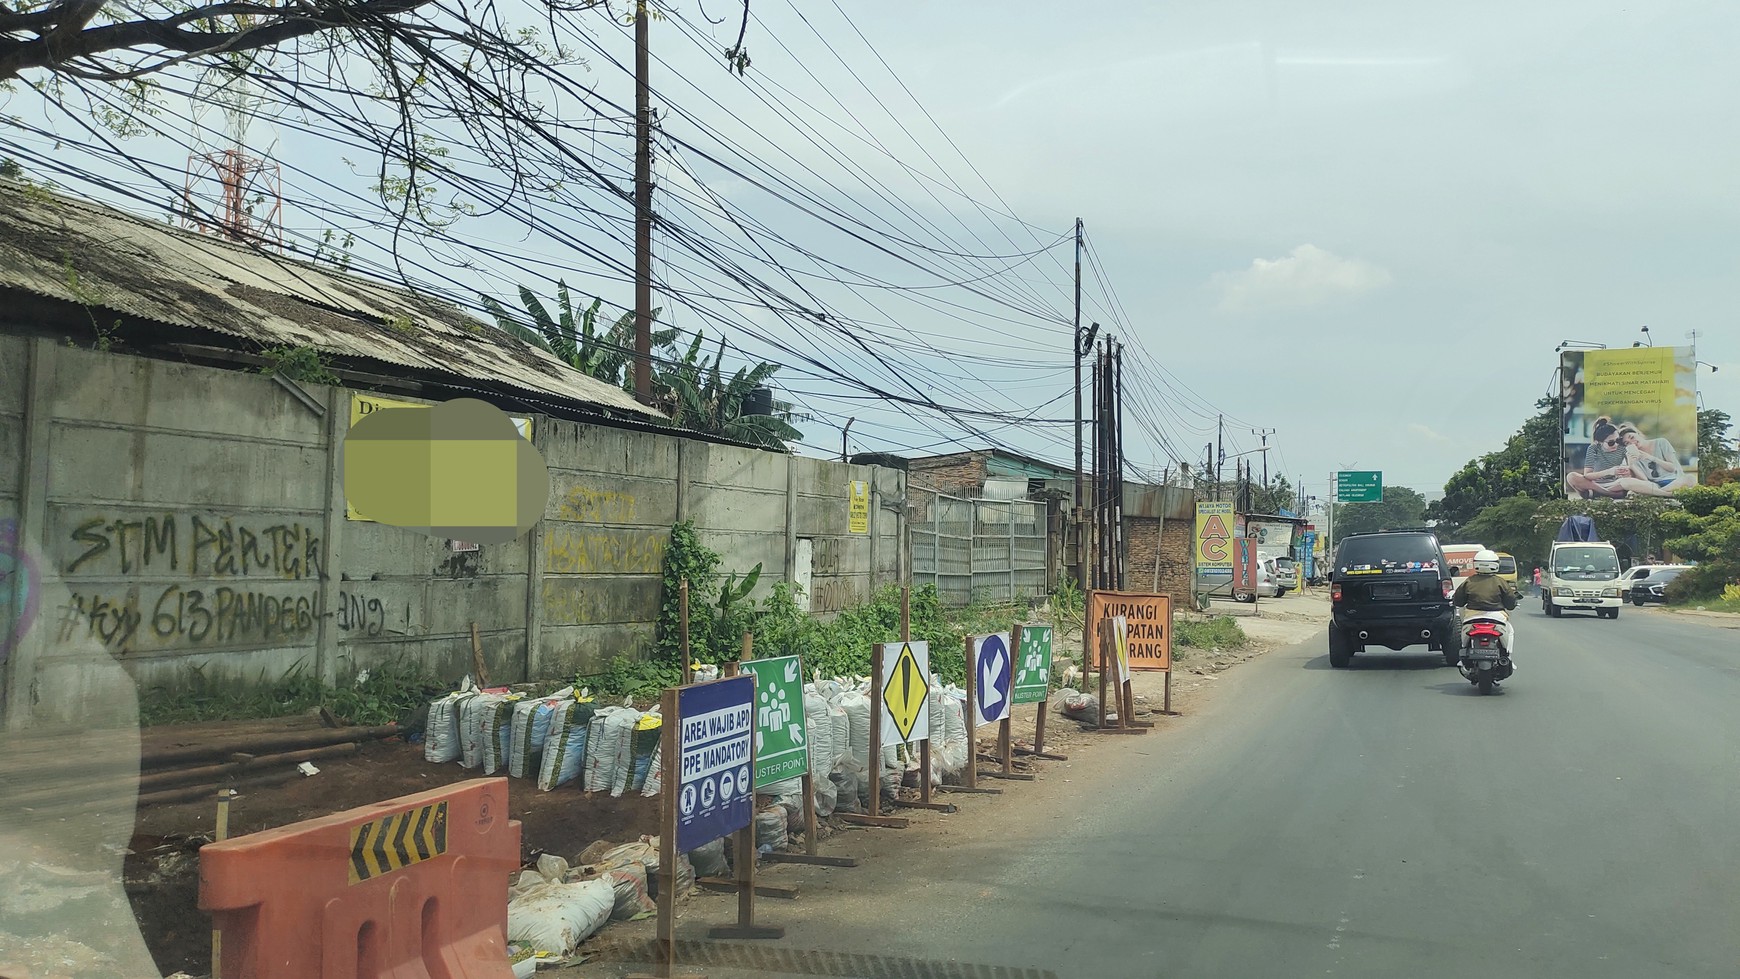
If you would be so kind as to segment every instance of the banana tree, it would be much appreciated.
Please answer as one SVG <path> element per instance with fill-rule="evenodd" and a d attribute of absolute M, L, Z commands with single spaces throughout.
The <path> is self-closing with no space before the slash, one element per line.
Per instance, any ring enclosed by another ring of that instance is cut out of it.
<path fill-rule="evenodd" d="M 532 325 L 528 327 L 520 316 L 510 312 L 492 297 L 482 296 L 482 303 L 501 329 L 522 340 L 546 350 L 578 371 L 611 384 L 631 389 L 634 345 L 634 313 L 626 312 L 607 328 L 600 330 L 597 322 L 603 300 L 597 298 L 577 316 L 565 281 L 559 281 L 557 296 L 557 316 L 552 316 L 542 301 L 526 286 L 519 287 L 520 298 Z M 651 339 L 654 359 L 670 359 L 678 333 L 674 328 L 653 331 Z M 662 309 L 654 309 L 651 314 L 655 322 Z"/>

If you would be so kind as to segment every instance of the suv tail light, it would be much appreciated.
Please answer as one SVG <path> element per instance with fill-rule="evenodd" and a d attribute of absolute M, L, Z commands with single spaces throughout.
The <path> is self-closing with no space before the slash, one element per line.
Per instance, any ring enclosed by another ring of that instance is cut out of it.
<path fill-rule="evenodd" d="M 1443 596 L 1446 600 L 1452 598 L 1455 590 L 1455 584 L 1453 579 L 1442 579 L 1441 584 Z"/>
<path fill-rule="evenodd" d="M 1343 598 L 1343 586 L 1339 583 L 1334 583 L 1331 587 L 1331 598 L 1332 602 L 1340 602 Z"/>

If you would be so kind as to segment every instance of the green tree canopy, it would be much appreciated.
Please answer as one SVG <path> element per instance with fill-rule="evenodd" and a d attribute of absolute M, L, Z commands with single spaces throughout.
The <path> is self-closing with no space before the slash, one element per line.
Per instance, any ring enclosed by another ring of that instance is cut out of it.
<path fill-rule="evenodd" d="M 1548 397 L 1537 402 L 1538 413 L 1524 422 L 1520 429 L 1508 439 L 1504 447 L 1469 461 L 1446 483 L 1443 498 L 1433 503 L 1426 514 L 1447 534 L 1457 534 L 1483 510 L 1506 499 L 1520 495 L 1544 502 L 1561 497 L 1561 439 L 1557 401 Z"/>
<path fill-rule="evenodd" d="M 1339 504 L 1334 508 L 1333 531 L 1335 544 L 1350 534 L 1425 526 L 1427 503 L 1419 492 L 1406 487 L 1385 486 L 1381 502 Z"/>
<path fill-rule="evenodd" d="M 1732 423 L 1729 413 L 1718 409 L 1702 409 L 1697 415 L 1699 464 L 1701 476 L 1715 471 L 1733 468 L 1740 460 L 1740 453 L 1728 436 Z"/>

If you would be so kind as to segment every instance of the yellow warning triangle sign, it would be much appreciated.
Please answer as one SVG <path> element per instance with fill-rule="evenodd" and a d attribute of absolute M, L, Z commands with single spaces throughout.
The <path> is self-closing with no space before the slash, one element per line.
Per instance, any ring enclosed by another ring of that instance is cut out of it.
<path fill-rule="evenodd" d="M 928 680 L 924 668 L 908 643 L 902 643 L 899 651 L 888 671 L 888 679 L 882 690 L 882 700 L 903 741 L 910 739 L 918 720 L 927 708 Z"/>

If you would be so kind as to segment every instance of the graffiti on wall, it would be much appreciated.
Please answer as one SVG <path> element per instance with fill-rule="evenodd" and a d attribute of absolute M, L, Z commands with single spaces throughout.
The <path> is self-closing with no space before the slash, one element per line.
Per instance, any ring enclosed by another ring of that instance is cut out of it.
<path fill-rule="evenodd" d="M 40 600 L 40 576 L 36 563 L 20 542 L 16 520 L 0 520 L 0 664 L 4 663 L 34 622 Z"/>
<path fill-rule="evenodd" d="M 546 572 L 554 574 L 655 574 L 661 571 L 668 538 L 667 531 L 615 530 L 557 524 L 546 527 Z"/>
<path fill-rule="evenodd" d="M 632 494 L 620 491 L 600 490 L 582 486 L 573 489 L 557 507 L 557 516 L 564 520 L 586 523 L 637 523 L 638 499 Z"/>
<path fill-rule="evenodd" d="M 317 579 L 324 576 L 324 554 L 321 540 L 312 526 L 294 520 L 275 521 L 194 514 L 167 513 L 153 516 L 93 516 L 77 523 L 70 531 L 70 556 L 61 567 L 65 576 L 163 575 L 169 572 L 188 577 L 257 577 L 290 580 Z"/>

